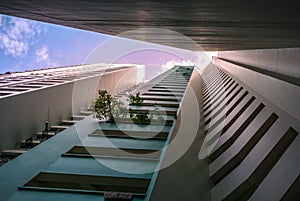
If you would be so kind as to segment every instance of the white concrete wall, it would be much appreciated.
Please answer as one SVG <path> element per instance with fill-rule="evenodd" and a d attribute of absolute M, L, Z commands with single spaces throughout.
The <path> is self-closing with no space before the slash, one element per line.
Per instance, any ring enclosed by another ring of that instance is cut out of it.
<path fill-rule="evenodd" d="M 289 49 L 265 50 L 255 50 L 233 51 L 219 52 L 218 58 L 215 58 L 213 62 L 224 69 L 269 100 L 298 119 L 300 120 L 300 109 L 299 105 L 300 101 L 300 88 L 298 84 L 300 79 L 300 48 L 291 48 Z"/>
<path fill-rule="evenodd" d="M 223 51 L 219 52 L 218 57 L 227 59 L 233 61 L 248 65 L 259 68 L 265 69 L 270 71 L 279 73 L 287 76 L 294 77 L 300 79 L 300 48 L 288 48 L 284 49 L 251 50 L 231 51 Z"/>
<path fill-rule="evenodd" d="M 44 130 L 45 126 L 44 124 L 47 119 L 48 108 L 50 108 L 50 126 L 55 125 L 64 119 L 69 119 L 73 114 L 77 114 L 80 110 L 88 107 L 97 95 L 98 88 L 105 89 L 112 93 L 115 91 L 120 91 L 135 84 L 137 78 L 136 67 L 133 67 L 120 70 L 116 72 L 110 72 L 100 78 L 99 76 L 92 78 L 88 78 L 75 82 L 77 83 L 72 82 L 54 86 L 47 87 L 24 93 L 0 99 L 0 152 L 5 149 L 13 148 L 19 144 L 21 140 L 27 139 L 29 137 L 33 136 L 38 132 Z"/>
<path fill-rule="evenodd" d="M 174 126 L 168 146 L 162 162 L 161 169 L 159 173 L 150 198 L 150 201 L 162 200 L 167 201 L 173 200 L 180 201 L 185 201 L 196 200 L 207 201 L 211 200 L 210 195 L 211 182 L 208 176 L 208 159 L 199 160 L 199 152 L 204 139 L 203 133 L 203 129 L 200 125 L 200 115 L 202 99 L 201 86 L 201 77 L 199 71 L 195 69 L 191 77 L 183 98 L 181 104 L 180 112 Z"/>

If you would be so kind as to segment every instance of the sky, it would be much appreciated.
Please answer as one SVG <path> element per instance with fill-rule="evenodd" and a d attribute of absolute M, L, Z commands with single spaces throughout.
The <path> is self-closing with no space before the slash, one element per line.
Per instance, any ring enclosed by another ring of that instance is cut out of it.
<path fill-rule="evenodd" d="M 45 23 L 3 15 L 0 14 L 0 74 L 9 71 L 13 72 L 34 69 L 82 64 L 86 57 L 97 45 L 111 37 L 111 36 L 62 26 Z"/>
<path fill-rule="evenodd" d="M 195 52 L 149 43 L 98 33 L 35 21 L 3 15 L 0 14 L 0 73 L 22 71 L 36 69 L 83 64 L 100 63 L 127 63 L 146 64 L 146 71 L 150 74 L 147 78 L 157 75 L 171 67 L 175 64 L 192 64 L 201 60 L 207 60 L 203 55 L 199 57 Z"/>

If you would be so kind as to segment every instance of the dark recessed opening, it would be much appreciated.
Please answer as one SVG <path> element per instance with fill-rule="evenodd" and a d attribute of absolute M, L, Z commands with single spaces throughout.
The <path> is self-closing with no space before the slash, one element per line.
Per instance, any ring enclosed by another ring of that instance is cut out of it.
<path fill-rule="evenodd" d="M 12 93 L 0 93 L 0 96 L 5 96 L 10 94 Z"/>
<path fill-rule="evenodd" d="M 163 140 L 167 139 L 169 133 L 167 132 L 156 132 L 138 131 L 130 131 L 112 130 L 100 130 L 98 129 L 88 136 L 98 136 L 115 137 L 126 138 L 130 138 L 149 139 L 147 138 L 156 139 L 163 139 Z"/>
<path fill-rule="evenodd" d="M 24 88 L 40 88 L 44 86 L 36 85 L 18 85 L 13 87 Z"/>
<path fill-rule="evenodd" d="M 6 91 L 19 92 L 28 90 L 29 89 L 24 89 L 10 88 L 0 88 L 0 91 Z"/>
<path fill-rule="evenodd" d="M 66 191 L 75 191 L 84 192 L 82 191 L 91 192 L 103 192 L 107 191 L 118 192 L 130 193 L 144 195 L 146 194 L 151 180 L 150 179 L 136 178 L 115 177 L 105 176 L 82 175 L 76 174 L 54 173 L 41 172 L 31 180 L 19 189 L 27 189 L 42 190 L 44 189 L 57 191 L 59 189 Z"/>
<path fill-rule="evenodd" d="M 99 147 L 91 147 L 79 146 L 75 146 L 72 148 L 63 155 L 65 156 L 94 157 L 98 156 L 103 157 L 118 157 L 127 158 L 146 159 L 159 159 L 161 152 L 160 150 L 139 149 L 129 148 L 119 148 Z"/>

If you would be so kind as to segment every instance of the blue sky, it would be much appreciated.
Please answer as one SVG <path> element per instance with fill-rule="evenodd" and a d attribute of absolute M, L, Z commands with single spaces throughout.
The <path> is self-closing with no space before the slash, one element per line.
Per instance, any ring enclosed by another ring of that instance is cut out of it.
<path fill-rule="evenodd" d="M 186 50 L 175 48 L 118 37 L 61 26 L 8 16 L 0 14 L 0 73 L 13 72 L 36 69 L 83 64 L 100 63 L 125 63 L 146 64 L 146 78 L 150 78 L 157 75 L 171 67 L 175 64 L 198 64 L 203 63 L 203 66 L 207 65 L 208 59 L 207 54 L 202 51 L 194 52 Z M 147 31 L 157 31 L 162 34 L 166 34 L 171 31 L 153 28 Z M 180 37 L 190 40 L 186 37 L 176 33 Z M 125 31 L 121 36 L 127 35 Z"/>
<path fill-rule="evenodd" d="M 30 69 L 37 69 L 50 67 L 63 66 L 82 64 L 88 54 L 96 47 L 104 41 L 112 36 L 92 32 L 55 25 L 2 15 L 0 13 L 0 74 L 9 71 L 15 72 L 16 71 L 22 71 Z"/>

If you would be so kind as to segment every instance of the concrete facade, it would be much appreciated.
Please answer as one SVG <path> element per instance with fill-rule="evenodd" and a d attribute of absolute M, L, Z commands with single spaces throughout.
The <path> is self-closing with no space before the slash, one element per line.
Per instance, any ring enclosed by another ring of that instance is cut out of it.
<path fill-rule="evenodd" d="M 173 129 L 173 125 L 176 121 L 174 114 L 168 114 L 167 111 L 178 111 L 182 96 L 177 97 L 172 95 L 167 94 L 162 96 L 156 95 L 152 95 L 153 100 L 149 100 L 146 104 L 161 104 L 155 99 L 164 98 L 176 97 L 176 100 L 164 101 L 162 108 L 166 113 L 162 116 L 166 119 L 162 122 L 150 122 L 150 124 L 136 123 L 121 120 L 114 123 L 97 120 L 91 115 L 76 124 L 52 137 L 43 143 L 33 148 L 24 154 L 5 164 L 0 169 L 0 187 L 1 196 L 0 200 L 33 200 L 38 197 L 42 196 L 44 200 L 58 199 L 67 200 L 92 200 L 94 199 L 105 200 L 105 194 L 112 185 L 112 192 L 116 191 L 124 193 L 130 191 L 134 196 L 132 200 L 137 201 L 148 200 L 151 194 L 156 178 L 155 173 L 162 166 L 159 162 L 164 155 L 163 149 L 167 146 Z M 174 83 L 174 78 L 182 80 L 181 88 L 185 89 L 192 71 L 189 71 L 188 75 L 183 76 L 174 70 L 183 67 L 176 67 L 160 76 L 154 80 L 144 88 L 142 87 L 137 89 L 144 93 L 151 89 L 154 90 L 160 90 L 155 87 L 167 86 L 166 81 L 170 84 Z M 27 181 L 33 181 L 37 175 L 46 174 L 48 178 L 41 178 L 41 184 L 48 184 L 45 186 L 35 186 L 39 182 L 39 178 L 31 184 Z M 92 150 L 103 150 L 97 152 L 88 152 L 82 156 L 79 149 L 83 146 L 88 147 Z M 147 109 L 152 111 L 155 108 L 142 105 L 131 105 L 130 107 L 141 110 Z M 100 181 L 100 182 L 106 178 L 110 178 L 106 182 L 99 187 L 95 186 L 95 181 Z M 12 175 L 5 173 L 10 169 L 14 169 L 16 173 Z M 82 177 L 77 179 L 69 179 L 65 177 L 71 177 Z M 179 103 L 177 106 L 167 107 L 175 103 Z M 135 152 L 126 152 L 125 149 L 129 149 Z M 50 181 L 56 178 L 60 180 L 55 182 Z M 90 180 L 94 177 L 99 178 L 94 181 Z M 107 150 L 106 155 L 101 151 Z M 57 174 L 63 174 L 57 178 Z M 74 148 L 78 149 L 71 153 Z M 125 179 L 128 182 L 121 182 Z M 184 90 L 180 93 L 184 95 Z M 150 182 L 144 186 L 145 182 Z M 173 90 L 170 87 L 169 92 Z M 150 151 L 150 154 L 144 153 Z"/>
<path fill-rule="evenodd" d="M 49 126 L 56 125 L 62 121 L 80 113 L 80 111 L 89 107 L 96 96 L 99 89 L 105 89 L 112 93 L 116 93 L 136 84 L 137 76 L 136 67 L 123 68 L 125 69 L 120 68 L 110 72 L 105 72 L 99 75 L 91 76 L 85 76 L 81 79 L 79 74 L 77 79 L 69 80 L 64 83 L 55 84 L 51 86 L 45 85 L 44 87 L 31 90 L 10 95 L 6 97 L 0 97 L 0 109 L 1 113 L 0 122 L 0 150 L 15 148 L 21 141 L 33 136 L 45 129 L 45 122 L 48 117 L 48 108 L 50 109 Z"/>
<path fill-rule="evenodd" d="M 225 69 L 238 79 L 243 82 L 268 99 L 279 107 L 286 111 L 298 119 L 300 119 L 300 110 L 299 106 L 300 98 L 300 75 L 299 66 L 300 58 L 299 56 L 300 52 L 299 48 L 290 48 L 286 49 L 262 50 L 252 50 L 219 52 L 218 57 L 214 59 L 214 63 Z"/>
<path fill-rule="evenodd" d="M 0 169 L 1 199 L 12 201 L 23 199 L 30 201 L 40 196 L 45 200 L 57 199 L 70 200 L 91 200 L 95 199 L 106 200 L 105 195 L 109 192 L 118 192 L 129 193 L 134 201 L 151 200 L 213 200 L 295 200 L 299 193 L 299 154 L 299 137 L 300 125 L 298 119 L 272 102 L 234 75 L 234 69 L 216 60 L 201 72 L 195 69 L 190 73 L 191 66 L 182 72 L 177 69 L 185 69 L 177 66 L 133 92 L 140 91 L 145 102 L 140 105 L 129 105 L 134 112 L 155 111 L 154 105 L 162 106 L 164 122 L 158 123 L 153 121 L 149 124 L 135 123 L 122 119 L 112 122 L 100 122 L 90 116 L 58 134 L 4 165 Z M 18 171 L 13 175 L 6 174 L 10 170 Z M 100 183 L 103 179 L 107 183 Z"/>

